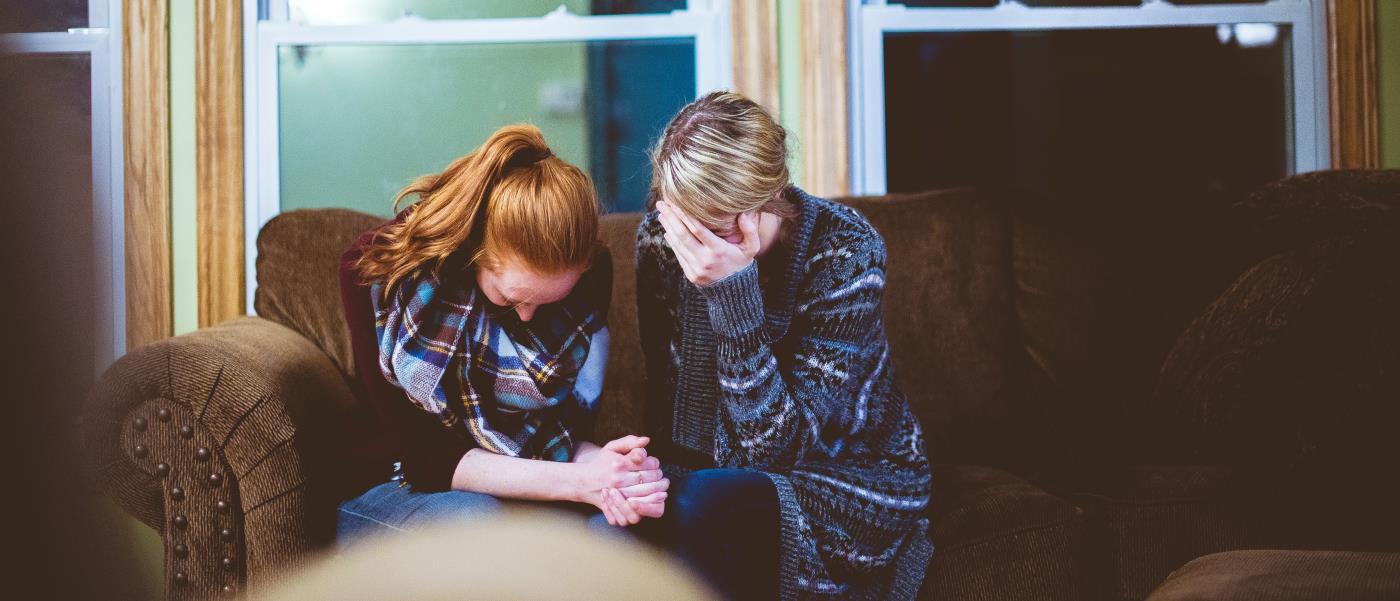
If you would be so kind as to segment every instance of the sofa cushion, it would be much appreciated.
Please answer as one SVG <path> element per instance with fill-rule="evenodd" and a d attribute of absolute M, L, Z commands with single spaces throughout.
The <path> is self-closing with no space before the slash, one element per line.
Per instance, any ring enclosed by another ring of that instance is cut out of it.
<path fill-rule="evenodd" d="M 1298 544 L 1356 550 L 1400 550 L 1400 483 L 1391 477 L 1400 448 L 1393 426 L 1400 421 L 1400 345 L 1400 247 L 1394 239 L 1333 238 L 1265 260 L 1238 278 L 1181 336 L 1162 369 L 1156 396 L 1161 427 L 1191 452 L 1207 460 L 1232 465 L 1253 482 L 1254 495 L 1288 500 L 1297 519 L 1277 520 L 1297 536 Z"/>
<path fill-rule="evenodd" d="M 258 315 L 295 330 L 321 348 L 343 372 L 352 377 L 354 368 L 349 333 L 339 295 L 339 260 L 341 255 L 360 235 L 384 222 L 383 218 L 347 209 L 305 209 L 281 213 L 270 220 L 258 233 L 256 269 L 258 286 L 255 292 L 254 306 Z"/>
<path fill-rule="evenodd" d="M 1250 225 L 1253 233 L 1261 236 L 1263 242 L 1278 251 L 1337 235 L 1400 226 L 1400 170 L 1329 170 L 1296 175 L 1268 184 L 1238 203 L 1237 208 Z"/>
<path fill-rule="evenodd" d="M 1086 522 L 1096 553 L 1095 564 L 1103 567 L 1099 570 L 1107 598 L 1114 601 L 1136 601 L 1142 599 L 1172 571 L 1191 559 L 1207 553 L 1263 546 L 1258 508 L 1242 497 L 1234 471 L 1225 466 L 1135 466 L 1104 474 L 1093 483 L 1081 483 L 1081 492 L 1066 495 L 1084 509 Z"/>
<path fill-rule="evenodd" d="M 1316 600 L 1389 601 L 1400 599 L 1400 554 L 1328 551 L 1254 550 L 1217 553 L 1195 559 L 1178 569 L 1148 597 L 1146 601 L 1312 601 Z"/>
<path fill-rule="evenodd" d="M 1150 397 L 1162 360 L 1179 334 L 1250 262 L 1226 213 L 1226 206 L 1178 198 L 1164 204 L 1126 195 L 1114 206 L 1092 206 L 1069 199 L 1038 198 L 1028 195 L 1017 197 L 1013 212 L 1013 266 L 1015 309 L 1030 365 L 1028 376 L 1033 397 L 1051 417 L 1060 455 L 1049 459 L 1055 465 L 1070 466 L 1088 472 L 1157 460 L 1142 434 L 1150 428 L 1137 403 Z"/>
<path fill-rule="evenodd" d="M 934 554 L 919 598 L 924 599 L 1006 600 L 1080 600 L 1090 596 L 1092 571 L 1085 561 L 1087 546 L 1079 509 L 1009 473 L 991 467 L 940 464 L 933 467 L 934 489 L 929 511 Z"/>
<path fill-rule="evenodd" d="M 1009 286 L 1009 220 L 1000 196 L 969 188 L 928 193 L 840 199 L 863 213 L 885 239 L 888 254 L 885 312 L 895 377 L 924 427 L 929 455 L 940 463 L 966 463 L 1018 467 L 1042 453 L 1044 442 L 1032 425 L 1044 421 L 1024 405 L 1023 369 Z"/>
<path fill-rule="evenodd" d="M 635 238 L 641 214 L 634 212 L 603 215 L 600 221 L 599 237 L 611 254 L 613 268 L 612 297 L 608 318 L 610 337 L 609 359 L 605 376 L 604 390 L 600 399 L 600 411 L 594 431 L 595 442 L 602 443 L 627 434 L 638 434 L 643 432 L 644 377 L 645 367 L 640 344 L 636 309 Z"/>

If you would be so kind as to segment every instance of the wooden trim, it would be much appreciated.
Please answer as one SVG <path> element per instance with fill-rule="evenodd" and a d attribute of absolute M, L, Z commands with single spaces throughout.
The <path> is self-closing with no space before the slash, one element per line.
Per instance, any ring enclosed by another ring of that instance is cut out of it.
<path fill-rule="evenodd" d="M 1328 23 L 1331 160 L 1333 168 L 1376 168 L 1380 167 L 1379 132 L 1378 73 L 1377 69 L 1375 4 L 1373 0 L 1327 0 Z"/>
<path fill-rule="evenodd" d="M 780 107 L 780 86 L 777 19 L 777 0 L 732 0 L 731 9 L 733 73 L 734 90 L 750 98 L 765 108 L 777 119 Z"/>
<path fill-rule="evenodd" d="M 850 194 L 849 166 L 849 136 L 850 118 L 847 107 L 848 90 L 847 59 L 847 20 L 846 3 L 834 1 L 804 2 L 800 10 L 801 43 L 802 95 L 803 107 L 799 137 L 806 189 L 815 195 L 832 196 Z"/>
<path fill-rule="evenodd" d="M 125 139 L 124 196 L 125 280 L 127 348 L 132 349 L 169 337 L 173 331 L 171 247 L 168 56 L 168 6 L 166 0 L 126 0 L 123 4 L 123 123 Z"/>
<path fill-rule="evenodd" d="M 200 327 L 211 326 L 244 313 L 244 224 L 242 47 L 241 4 L 224 0 L 196 0 L 196 146 L 198 321 Z"/>

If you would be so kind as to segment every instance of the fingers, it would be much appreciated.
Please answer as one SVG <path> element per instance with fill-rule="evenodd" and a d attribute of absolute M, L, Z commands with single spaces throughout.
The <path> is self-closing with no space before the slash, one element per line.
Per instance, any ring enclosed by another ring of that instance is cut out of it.
<path fill-rule="evenodd" d="M 623 496 L 629 498 L 637 498 L 661 492 L 666 492 L 669 487 L 669 479 L 663 478 L 654 482 L 648 482 L 619 489 Z"/>
<path fill-rule="evenodd" d="M 615 513 L 623 525 L 631 525 L 640 522 L 642 517 L 634 507 L 615 489 L 605 489 Z"/>
<path fill-rule="evenodd" d="M 624 457 L 633 464 L 639 466 L 647 459 L 647 454 L 644 448 L 635 448 L 625 454 Z"/>
<path fill-rule="evenodd" d="M 665 502 L 659 502 L 657 503 L 649 503 L 637 504 L 635 508 L 638 514 L 644 517 L 651 518 L 661 518 L 664 514 Z"/>
<path fill-rule="evenodd" d="M 602 489 L 599 493 L 602 498 L 600 503 L 597 505 L 610 525 L 617 526 L 621 525 L 618 520 L 612 508 L 612 504 L 607 493 L 607 489 Z"/>
<path fill-rule="evenodd" d="M 634 449 L 645 447 L 650 441 L 649 437 L 643 436 L 629 435 L 610 441 L 604 445 L 603 449 L 620 454 L 626 454 L 630 452 Z"/>
<path fill-rule="evenodd" d="M 668 492 L 662 491 L 639 497 L 633 497 L 627 498 L 628 503 L 634 506 L 663 503 L 668 496 Z"/>
<path fill-rule="evenodd" d="M 716 244 L 725 242 L 692 217 L 669 204 L 664 202 L 657 205 L 669 216 L 680 224 L 701 246 L 715 248 Z"/>

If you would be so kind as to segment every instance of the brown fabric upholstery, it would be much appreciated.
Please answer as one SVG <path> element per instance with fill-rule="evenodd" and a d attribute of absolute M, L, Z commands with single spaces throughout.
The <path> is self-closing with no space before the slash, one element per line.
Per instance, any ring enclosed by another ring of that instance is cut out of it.
<path fill-rule="evenodd" d="M 1173 573 L 1146 601 L 1393 601 L 1400 598 L 1400 554 L 1320 551 L 1254 550 L 1219 553 L 1197 558 Z"/>
<path fill-rule="evenodd" d="M 383 218 L 345 209 L 306 209 L 282 213 L 268 222 L 258 234 L 256 267 L 258 284 L 253 305 L 258 315 L 291 328 L 313 342 L 326 353 L 340 370 L 353 378 L 354 368 L 349 336 L 339 296 L 339 260 L 341 255 L 360 235 L 384 222 Z"/>
<path fill-rule="evenodd" d="M 1149 425 L 1144 422 L 1142 403 L 1150 397 L 1161 361 L 1182 329 L 1250 263 L 1248 253 L 1236 238 L 1236 229 L 1223 207 L 1201 206 L 1182 200 L 1178 206 L 1142 206 L 1126 197 L 1118 207 L 1085 207 L 1023 194 L 1016 198 L 1013 213 L 1012 264 L 1015 310 L 1029 367 L 1030 394 L 1050 419 L 1058 445 L 1045 450 L 1057 452 L 1046 460 L 1063 470 L 1072 467 L 1084 473 L 1159 459 L 1145 443 Z"/>
<path fill-rule="evenodd" d="M 886 323 L 897 381 L 925 428 L 928 455 L 938 462 L 1011 466 L 1040 451 L 1044 433 L 1034 429 L 1042 420 L 1027 406 L 1018 333 L 1012 306 L 1009 267 L 1010 234 L 1009 217 L 1001 197 L 969 188 L 931 193 L 841 200 L 863 212 L 885 239 L 887 248 Z"/>
<path fill-rule="evenodd" d="M 931 532 L 935 553 L 919 597 L 923 599 L 1071 601 L 1093 598 L 1093 574 L 1088 561 L 1088 543 L 1080 509 L 1002 470 L 978 466 L 935 465 L 933 469 L 935 488 L 930 508 Z"/>
<path fill-rule="evenodd" d="M 640 221 L 640 213 L 606 214 L 600 222 L 600 238 L 611 253 L 613 269 L 613 298 L 608 317 L 611 341 L 603 394 L 600 398 L 601 406 L 595 431 L 595 442 L 602 443 L 624 435 L 640 433 L 643 428 L 644 382 L 640 375 L 644 373 L 644 361 L 640 347 L 636 312 L 635 239 L 637 226 Z"/>
<path fill-rule="evenodd" d="M 319 462 L 321 448 L 341 414 L 354 402 L 340 370 L 309 340 L 292 330 L 260 318 L 242 318 L 144 347 L 121 358 L 99 380 L 84 409 L 84 447 L 95 478 L 123 507 L 162 534 L 166 550 L 166 599 L 191 599 L 212 596 L 226 586 L 260 588 L 310 559 L 310 552 L 329 538 L 334 512 L 313 474 L 326 474 L 332 467 Z M 225 555 L 232 560 L 232 570 L 221 565 Z M 218 483 L 211 483 L 210 474 L 220 474 Z M 218 510 L 218 501 L 228 503 L 227 510 Z M 181 544 L 188 550 L 183 556 L 175 548 Z M 183 584 L 175 579 L 178 572 L 186 575 Z"/>
<path fill-rule="evenodd" d="M 1394 471 L 1400 448 L 1393 426 L 1400 422 L 1400 344 L 1400 245 L 1389 239 L 1357 239 L 1349 236 L 1330 239 L 1267 259 L 1245 273 L 1183 333 L 1163 367 L 1157 394 L 1162 424 L 1169 425 L 1196 455 L 1236 465 L 1258 483 L 1257 495 L 1289 499 L 1295 506 L 1277 521 L 1290 522 L 1303 545 L 1400 551 L 1400 482 L 1378 475 Z"/>
<path fill-rule="evenodd" d="M 1238 482 L 1231 468 L 1219 466 L 1141 466 L 1122 470 L 1100 482 L 1080 488 L 1094 491 L 1066 494 L 1069 499 L 1084 509 L 1086 521 L 1096 556 L 1094 560 L 1108 599 L 1116 601 L 1137 601 L 1145 596 L 1173 570 L 1195 557 L 1223 550 L 1260 547 L 1263 542 L 1260 524 L 1237 490 Z"/>

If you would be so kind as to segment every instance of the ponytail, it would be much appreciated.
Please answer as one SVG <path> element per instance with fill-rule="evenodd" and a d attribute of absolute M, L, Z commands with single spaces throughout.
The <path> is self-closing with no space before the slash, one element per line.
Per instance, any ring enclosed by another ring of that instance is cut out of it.
<path fill-rule="evenodd" d="M 503 127 L 472 153 L 455 160 L 441 173 L 419 177 L 394 197 L 394 210 L 410 195 L 419 198 L 402 221 L 386 227 L 368 247 L 355 265 L 363 283 L 387 281 L 386 291 L 418 269 L 439 269 L 455 254 L 465 257 L 466 264 L 491 263 L 506 255 L 525 261 L 528 266 L 546 272 L 586 264 L 596 244 L 598 205 L 590 180 L 580 169 L 554 156 L 537 127 L 522 124 Z"/>

